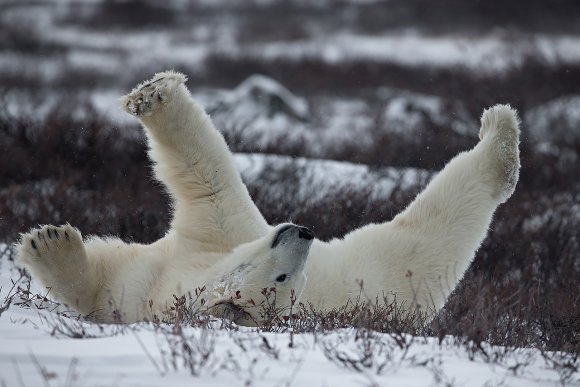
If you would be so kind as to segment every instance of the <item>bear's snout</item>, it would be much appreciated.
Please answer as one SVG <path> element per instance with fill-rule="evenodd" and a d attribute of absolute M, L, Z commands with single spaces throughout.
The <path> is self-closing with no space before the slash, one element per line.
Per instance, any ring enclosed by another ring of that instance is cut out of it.
<path fill-rule="evenodd" d="M 294 237 L 294 239 L 297 235 L 299 239 L 310 240 L 314 239 L 314 233 L 309 229 L 305 227 L 289 224 L 280 228 L 277 233 L 272 242 L 271 248 L 275 248 L 277 246 L 285 239 Z"/>

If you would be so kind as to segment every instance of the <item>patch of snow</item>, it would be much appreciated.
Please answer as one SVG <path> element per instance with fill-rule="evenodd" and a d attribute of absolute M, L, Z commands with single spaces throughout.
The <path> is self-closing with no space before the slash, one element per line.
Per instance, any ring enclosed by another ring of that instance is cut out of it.
<path fill-rule="evenodd" d="M 148 69 L 159 70 L 164 67 L 184 67 L 201 72 L 206 68 L 208 58 L 215 54 L 235 59 L 248 58 L 270 61 L 284 60 L 289 62 L 310 59 L 334 63 L 363 60 L 374 62 L 395 63 L 405 66 L 420 66 L 442 68 L 463 67 L 484 75 L 516 68 L 531 57 L 551 63 L 580 63 L 580 37 L 569 35 L 520 34 L 516 37 L 507 37 L 502 31 L 474 37 L 451 35 L 430 36 L 415 30 L 388 32 L 376 35 L 362 35 L 344 31 L 337 33 L 317 34 L 307 39 L 299 40 L 246 43 L 240 40 L 241 18 L 226 14 L 216 18 L 196 18 L 194 27 L 179 24 L 172 29 L 122 31 L 106 29 L 90 29 L 81 24 L 61 23 L 61 19 L 71 19 L 74 12 L 91 12 L 99 7 L 97 2 L 74 7 L 69 3 L 47 2 L 43 4 L 8 7 L 0 17 L 4 24 L 15 30 L 27 26 L 26 33 L 34 36 L 38 43 L 55 49 L 50 55 L 66 61 L 67 65 L 37 56 L 33 58 L 17 57 L 24 69 L 10 65 L 19 71 L 35 68 L 37 73 L 53 80 L 66 75 L 69 67 L 98 69 L 110 77 L 117 68 Z M 176 14 L 183 7 L 179 3 L 172 3 Z"/>
<path fill-rule="evenodd" d="M 310 109 L 304 99 L 276 89 L 276 94 L 269 94 L 263 100 L 254 98 L 245 86 L 239 87 L 233 91 L 205 92 L 195 92 L 194 97 L 207 107 L 217 127 L 228 137 L 234 141 L 233 145 L 235 150 L 247 152 L 261 151 L 273 147 L 286 150 L 300 149 L 302 154 L 312 157 L 326 157 L 330 154 L 339 154 L 345 149 L 358 148 L 367 149 L 373 146 L 373 131 L 374 119 L 366 101 L 354 99 L 319 98 L 312 102 L 315 106 L 316 118 L 309 113 Z M 244 91 L 243 98 L 239 90 L 240 88 Z M 271 95 L 277 102 L 272 103 Z"/>
<path fill-rule="evenodd" d="M 574 144 L 580 142 L 580 95 L 573 95 L 561 97 L 527 111 L 524 117 L 524 127 L 527 131 L 530 141 L 534 143 L 539 143 L 543 142 L 565 144 Z"/>
<path fill-rule="evenodd" d="M 383 114 L 383 129 L 392 132 L 404 135 L 410 138 L 416 135 L 427 126 L 434 124 L 440 127 L 449 128 L 458 134 L 462 135 L 475 136 L 477 132 L 475 125 L 476 121 L 471 118 L 466 110 L 461 104 L 457 103 L 449 104 L 440 97 L 410 93 L 402 93 L 389 99 L 388 98 Z"/>
<path fill-rule="evenodd" d="M 238 170 L 242 174 L 244 181 L 249 183 L 257 181 L 260 179 L 260 175 L 264 172 L 265 169 L 268 164 L 268 158 L 271 157 L 277 158 L 282 156 L 271 156 L 252 154 L 242 154 L 238 153 L 233 155 L 234 161 Z"/>
<path fill-rule="evenodd" d="M 67 54 L 67 62 L 71 68 L 75 69 L 92 70 L 101 73 L 114 74 L 125 64 L 122 56 L 116 53 L 108 52 L 98 52 L 93 50 L 79 49 L 71 49 Z"/>
<path fill-rule="evenodd" d="M 278 60 L 295 61 L 307 59 L 317 59 L 330 63 L 337 63 L 342 61 L 361 60 L 395 63 L 407 66 L 422 66 L 445 68 L 461 66 L 485 74 L 500 72 L 519 66 L 530 56 L 567 63 L 577 63 L 580 59 L 580 38 L 575 36 L 555 36 L 533 35 L 517 38 L 507 39 L 500 34 L 491 34 L 474 38 L 451 35 L 437 36 L 427 36 L 415 31 L 410 31 L 404 34 L 398 33 L 388 33 L 370 36 L 341 33 L 307 40 L 287 42 L 274 42 L 254 44 L 234 52 L 235 56 L 258 57 L 273 61 Z"/>
<path fill-rule="evenodd" d="M 434 96 L 384 89 L 380 89 L 374 104 L 370 101 L 354 98 L 314 97 L 309 100 L 312 112 L 308 120 L 300 120 L 294 106 L 303 106 L 295 96 L 281 92 L 276 84 L 273 92 L 264 97 L 265 102 L 252 95 L 251 88 L 244 84 L 233 91 L 222 90 L 211 93 L 195 93 L 194 97 L 207 106 L 217 127 L 225 134 L 234 150 L 244 152 L 263 152 L 271 149 L 291 155 L 298 148 L 301 155 L 313 158 L 337 158 L 355 152 L 363 155 L 367 151 L 376 152 L 381 131 L 400 134 L 410 141 L 416 141 L 418 135 L 434 126 L 451 131 L 460 136 L 476 137 L 478 131 L 476 119 L 471 116 L 459 101 L 453 102 Z M 273 113 L 270 95 L 277 95 L 277 106 L 283 106 Z M 255 93 L 261 98 L 264 93 Z"/>
<path fill-rule="evenodd" d="M 542 198 L 534 215 L 523 220 L 522 229 L 524 233 L 541 233 L 542 230 L 553 227 L 554 224 L 564 224 L 568 229 L 573 230 L 580 229 L 580 194 L 564 193 L 559 193 L 549 197 Z M 538 209 L 542 209 L 541 213 Z"/>
<path fill-rule="evenodd" d="M 341 143 L 352 143 L 355 138 L 359 147 L 370 147 L 373 140 L 372 132 L 375 126 L 375 118 L 368 103 L 362 100 L 353 98 L 320 98 L 315 102 L 320 104 L 319 112 L 325 127 L 318 130 L 325 134 L 326 140 L 332 143 L 332 146 L 336 146 Z"/>
<path fill-rule="evenodd" d="M 332 197 L 338 192 L 360 191 L 369 192 L 369 199 L 378 200 L 388 200 L 395 188 L 410 189 L 424 186 L 431 176 L 428 171 L 412 168 L 396 168 L 392 167 L 372 168 L 366 165 L 335 161 L 310 159 L 286 156 L 257 154 L 234 154 L 234 160 L 245 182 L 267 181 L 266 176 L 276 176 L 285 177 L 284 172 L 289 170 L 296 171 L 294 178 L 294 193 L 292 201 L 300 203 L 324 202 L 328 197 Z"/>
<path fill-rule="evenodd" d="M 119 98 L 128 92 L 125 90 L 105 89 L 107 90 L 96 90 L 92 92 L 88 96 L 90 99 L 91 103 L 99 113 L 109 121 L 118 125 L 128 125 L 130 124 L 137 125 L 139 121 L 133 116 L 124 111 L 119 104 Z"/>
<path fill-rule="evenodd" d="M 50 56 L 40 57 L 36 55 L 8 52 L 4 53 L 0 52 L 0 69 L 5 77 L 12 74 L 15 77 L 49 82 L 55 80 L 61 74 L 63 69 L 66 68 L 64 58 L 57 56 Z"/>

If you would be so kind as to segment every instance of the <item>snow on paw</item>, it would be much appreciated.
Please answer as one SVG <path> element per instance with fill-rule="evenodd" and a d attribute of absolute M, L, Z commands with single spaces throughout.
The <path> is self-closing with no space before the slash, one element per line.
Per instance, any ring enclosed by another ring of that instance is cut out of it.
<path fill-rule="evenodd" d="M 519 135 L 519 119 L 516 110 L 507 105 L 499 104 L 484 110 L 481 119 L 481 128 L 479 134 L 480 139 L 484 139 L 489 134 L 495 133 L 502 134 L 516 134 L 517 138 Z"/>
<path fill-rule="evenodd" d="M 121 97 L 121 104 L 124 110 L 133 115 L 139 117 L 152 115 L 160 107 L 170 102 L 175 94 L 179 86 L 187 81 L 186 75 L 172 71 L 168 71 L 155 74 L 153 78 L 138 85 L 128 95 Z"/>
<path fill-rule="evenodd" d="M 516 111 L 508 105 L 497 105 L 485 110 L 481 119 L 480 139 L 488 144 L 486 148 L 488 150 L 487 154 L 492 158 L 493 164 L 498 171 L 499 195 L 502 202 L 506 200 L 511 196 L 515 189 L 519 176 L 520 165 L 519 152 L 520 133 L 518 116 Z"/>

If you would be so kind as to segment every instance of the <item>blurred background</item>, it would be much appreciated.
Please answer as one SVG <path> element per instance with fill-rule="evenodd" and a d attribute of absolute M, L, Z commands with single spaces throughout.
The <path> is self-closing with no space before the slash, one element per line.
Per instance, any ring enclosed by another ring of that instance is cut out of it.
<path fill-rule="evenodd" d="M 118 108 L 117 98 L 156 72 L 174 68 L 188 75 L 191 94 L 205 106 L 235 154 L 236 163 L 258 207 L 270 222 L 292 221 L 312 228 L 320 239 L 339 237 L 363 224 L 388 220 L 404 208 L 451 156 L 476 144 L 482 108 L 505 102 L 519 109 L 523 131 L 521 178 L 514 196 L 497 211 L 490 233 L 463 282 L 449 302 L 438 323 L 446 331 L 497 339 L 530 337 L 520 331 L 536 329 L 547 348 L 580 349 L 580 2 L 573 0 L 531 1 L 396 0 L 290 1 L 184 0 L 146 1 L 128 0 L 39 1 L 5 0 L 0 3 L 0 241 L 11 243 L 23 232 L 39 224 L 71 222 L 85 234 L 116 234 L 128 241 L 150 242 L 163 235 L 169 224 L 169 199 L 153 178 L 146 155 L 146 143 L 136 120 Z M 505 320 L 525 323 L 506 326 Z"/>

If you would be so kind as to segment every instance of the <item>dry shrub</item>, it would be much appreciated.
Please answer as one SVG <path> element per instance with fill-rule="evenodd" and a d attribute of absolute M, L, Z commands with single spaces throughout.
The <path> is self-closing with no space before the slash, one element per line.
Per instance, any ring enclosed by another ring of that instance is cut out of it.
<path fill-rule="evenodd" d="M 158 187 L 151 183 L 151 173 L 148 168 L 144 142 L 141 136 L 123 135 L 108 122 L 104 120 L 89 106 L 65 99 L 40 122 L 0 114 L 0 147 L 4 151 L 0 168 L 0 217 L 11 221 L 0 224 L 0 234 L 4 240 L 15 240 L 17 233 L 26 231 L 32 226 L 37 224 L 69 222 L 80 227 L 85 233 L 116 234 L 126 239 L 151 241 L 163 235 L 168 223 L 167 198 Z M 76 107 L 73 111 L 85 113 L 79 118 L 71 117 L 70 106 Z M 136 126 L 122 130 L 140 131 Z"/>

